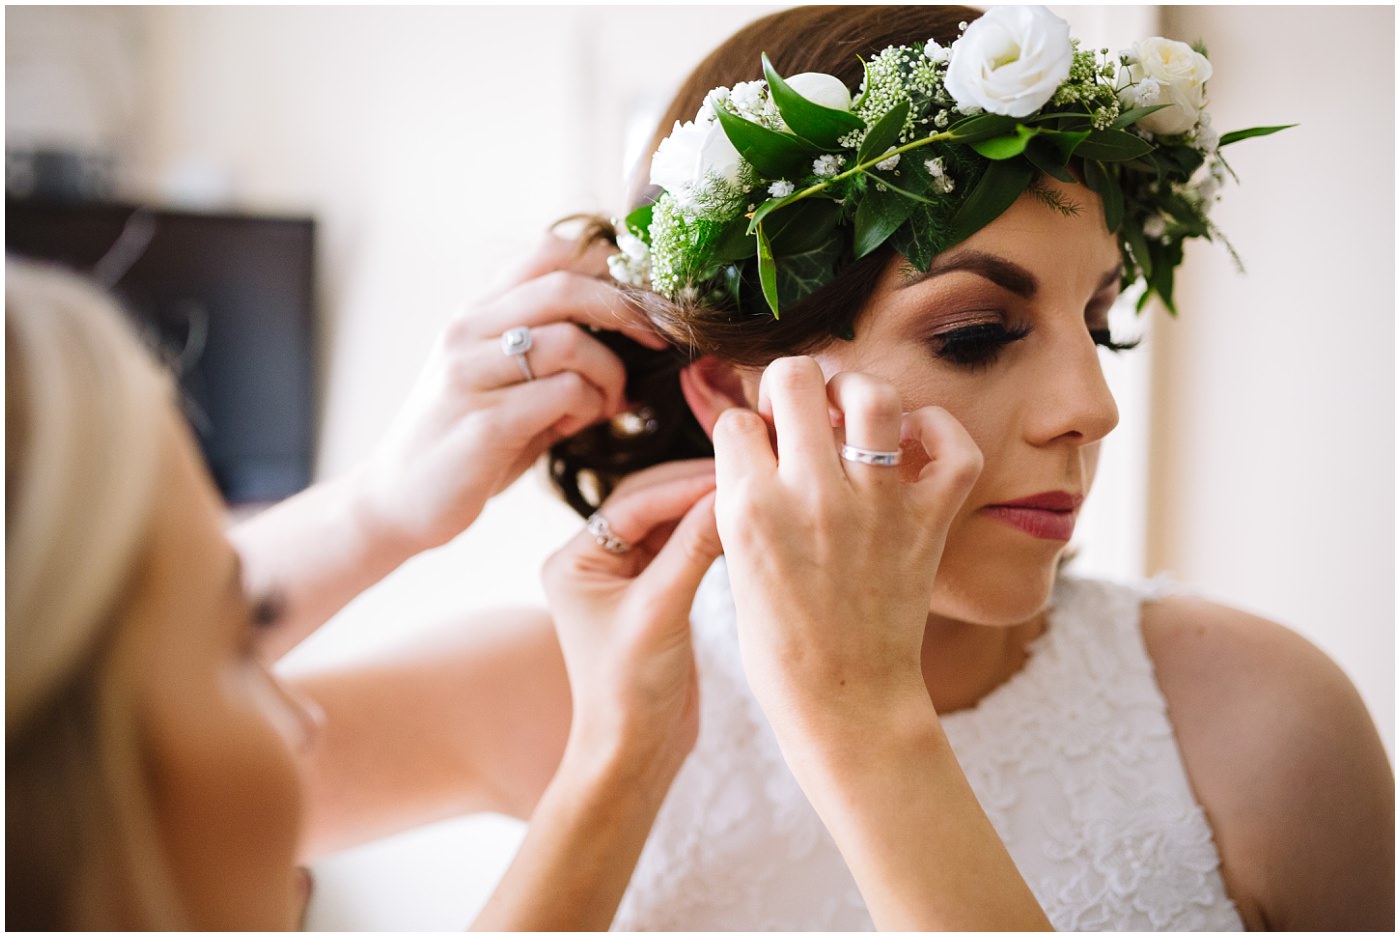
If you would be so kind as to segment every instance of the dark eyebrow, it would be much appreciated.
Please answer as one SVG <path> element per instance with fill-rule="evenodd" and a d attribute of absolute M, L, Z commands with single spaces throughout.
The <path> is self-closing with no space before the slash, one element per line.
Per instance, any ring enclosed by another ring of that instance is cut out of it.
<path fill-rule="evenodd" d="M 966 250 L 936 257 L 927 272 L 918 271 L 911 266 L 906 266 L 906 275 L 898 288 L 903 289 L 948 273 L 963 271 L 976 274 L 1015 294 L 1028 299 L 1033 297 L 1038 287 L 1038 281 L 1031 272 L 1013 262 L 989 253 L 973 250 Z M 1117 265 L 1103 275 L 1094 292 L 1100 292 L 1122 279 L 1122 265 Z"/>
<path fill-rule="evenodd" d="M 976 274 L 1015 294 L 1028 299 L 1033 297 L 1038 287 L 1038 281 L 1032 273 L 1019 265 L 990 253 L 974 250 L 965 250 L 936 256 L 927 272 L 918 271 L 911 267 L 906 270 L 909 274 L 900 285 L 901 289 L 950 273 L 962 271 Z"/>

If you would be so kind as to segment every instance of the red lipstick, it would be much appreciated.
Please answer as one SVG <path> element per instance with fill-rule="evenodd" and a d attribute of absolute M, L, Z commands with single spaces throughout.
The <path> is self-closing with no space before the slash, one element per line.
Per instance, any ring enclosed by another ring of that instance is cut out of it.
<path fill-rule="evenodd" d="M 991 516 L 1037 538 L 1066 542 L 1071 539 L 1075 524 L 1077 510 L 1084 496 L 1062 491 L 1050 491 L 1011 501 L 987 506 L 983 510 Z"/>

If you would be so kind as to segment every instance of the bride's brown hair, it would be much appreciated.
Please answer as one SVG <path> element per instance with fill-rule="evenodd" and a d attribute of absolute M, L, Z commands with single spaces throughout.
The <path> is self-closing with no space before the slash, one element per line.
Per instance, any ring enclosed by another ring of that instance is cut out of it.
<path fill-rule="evenodd" d="M 679 384 L 679 371 L 696 358 L 711 355 L 741 367 L 762 367 L 779 356 L 814 352 L 849 332 L 894 253 L 888 245 L 842 268 L 831 283 L 785 309 L 780 321 L 692 303 L 673 303 L 654 293 L 633 289 L 629 294 L 672 348 L 658 353 L 610 332 L 598 336 L 620 355 L 628 371 L 627 399 L 638 406 L 628 415 L 594 427 L 555 445 L 550 452 L 550 477 L 566 501 L 583 516 L 590 514 L 623 476 L 658 463 L 713 455 L 712 445 L 685 402 Z M 980 11 L 960 6 L 864 7 L 798 7 L 772 14 L 744 27 L 711 52 L 684 81 L 659 122 L 646 153 L 648 158 L 677 121 L 692 120 L 710 89 L 763 78 L 760 57 L 765 51 L 781 74 L 821 72 L 833 75 L 854 90 L 863 78 L 863 61 L 885 47 L 933 39 L 946 46 L 959 36 L 958 24 L 978 18 Z M 593 224 L 585 238 L 613 238 L 610 224 Z M 632 204 L 642 204 L 655 195 L 655 190 L 633 191 Z"/>

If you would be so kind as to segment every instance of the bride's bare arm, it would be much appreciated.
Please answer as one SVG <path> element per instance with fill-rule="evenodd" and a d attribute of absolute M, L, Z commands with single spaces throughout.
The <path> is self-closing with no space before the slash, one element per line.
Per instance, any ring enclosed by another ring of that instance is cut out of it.
<path fill-rule="evenodd" d="M 1212 824 L 1226 886 L 1248 928 L 1265 930 L 1361 931 L 1394 930 L 1394 777 L 1380 737 L 1358 693 L 1341 669 L 1313 644 L 1276 622 L 1194 597 L 1176 596 L 1143 606 L 1143 632 L 1193 787 Z"/>
<path fill-rule="evenodd" d="M 980 806 L 945 738 L 920 668 L 928 603 L 948 526 L 981 470 L 981 452 L 948 413 L 929 406 L 901 418 L 899 396 L 889 384 L 851 372 L 826 379 L 812 358 L 776 360 L 765 372 L 759 394 L 759 411 L 771 410 L 777 441 L 775 454 L 766 423 L 751 411 L 726 410 L 715 427 L 718 522 L 733 591 L 746 675 L 774 730 L 789 766 L 843 853 L 878 928 L 901 930 L 1024 930 L 1048 928 L 1048 921 Z M 844 414 L 845 442 L 868 450 L 926 452 L 931 460 L 915 479 L 905 481 L 895 466 L 848 463 L 839 458 L 828 409 Z"/>

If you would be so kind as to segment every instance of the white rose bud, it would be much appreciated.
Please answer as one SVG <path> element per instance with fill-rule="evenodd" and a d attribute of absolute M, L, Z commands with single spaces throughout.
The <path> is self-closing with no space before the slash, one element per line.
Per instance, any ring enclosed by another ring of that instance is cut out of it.
<path fill-rule="evenodd" d="M 944 86 L 965 114 L 972 108 L 1018 118 L 1029 116 L 1044 106 L 1069 75 L 1073 53 L 1068 24 L 1041 6 L 994 7 L 970 25 L 953 46 Z"/>
<path fill-rule="evenodd" d="M 1123 77 L 1132 84 L 1120 92 L 1120 101 L 1130 106 L 1145 106 L 1148 102 L 1140 99 L 1136 89 L 1142 84 L 1153 82 L 1157 90 L 1152 103 L 1169 105 L 1137 121 L 1136 126 L 1151 133 L 1165 136 L 1185 134 L 1195 128 L 1206 103 L 1205 84 L 1213 74 L 1209 60 L 1185 43 L 1154 36 L 1134 45 L 1135 60 L 1123 70 Z"/>
<path fill-rule="evenodd" d="M 674 194 L 682 204 L 693 204 L 695 191 L 705 188 L 715 178 L 731 186 L 738 185 L 744 161 L 718 122 L 706 124 L 676 122 L 671 135 L 662 141 L 652 160 L 649 182 Z"/>
<path fill-rule="evenodd" d="M 829 74 L 808 72 L 792 76 L 786 79 L 787 84 L 801 96 L 811 102 L 831 109 L 849 112 L 851 107 L 851 95 L 844 83 L 839 79 Z"/>

